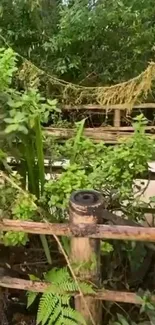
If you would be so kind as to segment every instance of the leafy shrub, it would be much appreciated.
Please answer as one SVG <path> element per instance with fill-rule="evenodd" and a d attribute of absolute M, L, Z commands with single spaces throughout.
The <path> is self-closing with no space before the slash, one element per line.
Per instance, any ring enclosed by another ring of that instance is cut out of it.
<path fill-rule="evenodd" d="M 107 204 L 113 194 L 115 194 L 118 206 L 119 207 L 128 205 L 126 210 L 128 216 L 132 211 L 132 215 L 137 216 L 136 206 L 142 204 L 139 197 L 136 200 L 133 188 L 137 177 L 142 177 L 148 170 L 148 161 L 154 158 L 155 152 L 155 143 L 150 137 L 145 134 L 146 121 L 142 114 L 135 119 L 133 124 L 135 131 L 132 137 L 114 147 L 107 147 L 102 143 L 95 145 L 81 134 L 79 140 L 76 144 L 76 153 L 73 154 L 74 143 L 75 139 L 71 139 L 66 142 L 63 149 L 60 147 L 61 155 L 63 152 L 63 158 L 70 159 L 70 164 L 57 179 L 51 180 L 45 184 L 45 192 L 43 198 L 43 202 L 51 208 L 56 207 L 61 210 L 60 215 L 58 212 L 58 216 L 63 215 L 61 211 L 67 208 L 69 197 L 74 190 L 88 188 L 88 189 L 92 188 L 101 191 L 106 198 L 107 196 Z M 140 193 L 141 187 L 135 189 Z"/>

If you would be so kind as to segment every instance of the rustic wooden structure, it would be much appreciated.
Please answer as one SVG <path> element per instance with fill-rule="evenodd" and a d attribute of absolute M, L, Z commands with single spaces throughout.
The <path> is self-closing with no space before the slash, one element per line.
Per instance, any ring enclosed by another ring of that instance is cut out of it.
<path fill-rule="evenodd" d="M 102 107 L 98 105 L 85 105 L 77 106 L 71 107 L 73 106 L 66 105 L 62 107 L 62 111 L 66 111 L 69 115 L 72 111 L 77 113 L 83 111 L 86 116 L 92 115 L 98 113 L 99 117 L 103 114 L 112 114 L 113 123 L 110 125 L 102 127 L 95 127 L 85 128 L 84 134 L 90 138 L 95 142 L 103 141 L 107 144 L 115 144 L 119 141 L 126 138 L 130 137 L 133 133 L 133 129 L 130 124 L 126 126 L 122 125 L 122 115 L 127 111 L 127 105 L 123 104 L 118 105 L 113 105 L 108 107 L 106 106 Z M 56 137 L 59 141 L 63 141 L 73 136 L 74 136 L 75 130 L 70 128 L 65 128 L 47 127 L 44 132 L 49 136 Z M 148 110 L 155 110 L 155 103 L 145 103 L 133 106 L 133 111 L 143 111 L 148 112 Z M 148 135 L 151 135 L 151 137 L 155 138 L 155 125 L 151 125 L 146 127 L 146 131 Z"/>
<path fill-rule="evenodd" d="M 0 230 L 5 231 L 13 230 L 14 231 L 22 231 L 33 234 L 44 234 L 60 236 L 68 236 L 72 238 L 71 243 L 71 260 L 74 262 L 86 262 L 90 261 L 91 257 L 95 255 L 96 264 L 93 270 L 91 268 L 85 272 L 81 269 L 79 276 L 86 280 L 92 280 L 99 285 L 100 272 L 99 269 L 99 239 L 106 239 L 129 240 L 155 242 L 155 228 L 151 228 L 125 225 L 108 225 L 100 224 L 101 220 L 108 217 L 104 208 L 104 203 L 101 195 L 93 191 L 78 191 L 72 195 L 69 208 L 70 219 L 68 224 L 61 224 L 41 223 L 12 220 L 0 220 Z M 88 308 L 91 308 L 91 313 L 97 324 L 101 324 L 101 318 L 100 313 L 96 314 L 96 307 L 100 300 L 123 302 L 137 304 L 141 304 L 142 302 L 136 293 L 115 291 L 111 290 L 106 290 L 99 287 L 94 294 L 85 297 Z M 28 290 L 34 292 L 45 292 L 49 285 L 50 284 L 42 282 L 32 281 L 9 277 L 2 273 L 0 276 L 0 287 L 17 289 L 22 290 Z M 89 319 L 89 315 L 84 307 L 82 306 L 80 293 L 76 292 L 71 294 L 75 296 L 76 308 L 83 313 L 87 320 Z M 152 301 L 155 301 L 155 296 L 152 294 Z"/>
<path fill-rule="evenodd" d="M 95 229 L 93 233 L 89 233 L 86 228 L 85 236 L 89 238 L 104 239 L 126 240 L 129 241 L 138 241 L 155 242 L 155 228 L 141 227 L 122 225 L 101 225 L 97 224 Z M 70 224 L 49 223 L 33 222 L 14 220 L 4 219 L 0 221 L 0 231 L 21 231 L 32 234 L 41 234 L 61 236 L 71 237 L 73 236 L 73 232 Z M 79 227 L 79 237 L 83 237 L 84 235 L 83 231 Z"/>
<path fill-rule="evenodd" d="M 84 135 L 88 137 L 94 141 L 94 142 L 98 142 L 103 141 L 107 144 L 115 144 L 120 140 L 122 140 L 130 137 L 133 135 L 134 129 L 131 127 L 103 127 L 101 128 L 85 128 L 84 133 Z M 54 128 L 48 127 L 45 131 L 48 136 L 52 136 L 62 141 L 74 136 L 75 132 L 75 130 L 74 129 L 62 128 Z M 155 134 L 153 134 L 153 132 L 155 133 L 155 127 L 150 126 L 151 127 L 147 126 L 149 127 L 146 127 L 146 132 L 153 138 L 155 138 Z"/>
<path fill-rule="evenodd" d="M 44 292 L 48 289 L 51 284 L 52 283 L 47 283 L 39 281 L 23 280 L 23 279 L 8 277 L 10 276 L 2 276 L 4 277 L 0 277 L 0 287 L 4 288 L 8 288 L 33 292 L 40 292 L 40 293 Z M 119 291 L 107 290 L 103 288 L 104 289 L 96 290 L 96 291 L 94 295 L 93 294 L 89 295 L 95 300 L 108 301 L 121 303 L 125 303 L 141 305 L 143 300 L 139 299 L 139 298 L 137 294 L 132 292 L 123 292 Z M 75 292 L 71 295 L 78 297 L 79 293 Z M 152 301 L 155 302 L 155 295 L 152 295 Z"/>

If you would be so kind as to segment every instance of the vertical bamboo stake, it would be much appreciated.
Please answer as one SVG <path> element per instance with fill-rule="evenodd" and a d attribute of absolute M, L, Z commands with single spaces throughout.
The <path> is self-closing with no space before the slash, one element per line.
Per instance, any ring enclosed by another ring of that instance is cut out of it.
<path fill-rule="evenodd" d="M 103 198 L 101 194 L 95 191 L 81 190 L 73 193 L 70 199 L 69 209 L 70 221 L 72 232 L 74 237 L 71 240 L 71 259 L 74 266 L 75 264 L 75 269 L 74 271 L 76 275 L 80 280 L 87 281 L 93 283 L 98 286 L 100 285 L 100 240 L 87 238 L 88 233 L 94 233 L 96 226 L 100 222 L 103 206 Z M 88 324 L 92 324 L 88 310 L 90 311 L 94 321 L 96 325 L 100 325 L 102 322 L 102 315 L 101 302 L 96 300 L 92 297 L 87 296 L 85 297 L 86 305 L 84 305 L 82 298 L 78 296 L 75 299 L 75 307 L 84 317 L 87 323 Z M 82 237 L 78 237 L 81 235 Z"/>
<path fill-rule="evenodd" d="M 121 111 L 119 109 L 115 109 L 114 112 L 114 117 L 113 126 L 116 127 L 120 127 L 121 121 Z"/>

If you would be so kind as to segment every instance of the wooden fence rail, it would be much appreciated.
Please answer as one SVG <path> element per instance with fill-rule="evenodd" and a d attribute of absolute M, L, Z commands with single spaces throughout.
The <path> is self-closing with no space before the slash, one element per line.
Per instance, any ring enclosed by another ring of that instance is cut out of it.
<path fill-rule="evenodd" d="M 141 227 L 137 227 L 121 225 L 102 225 L 98 224 L 93 228 L 92 232 L 88 232 L 87 224 L 81 224 L 77 232 L 78 226 L 75 230 L 69 223 L 61 224 L 57 223 L 37 222 L 25 221 L 4 219 L 0 221 L 0 231 L 12 231 L 23 232 L 33 234 L 40 234 L 61 236 L 72 237 L 72 236 L 79 237 L 86 237 L 96 239 L 103 239 L 105 240 L 110 239 L 117 240 L 140 241 L 155 242 L 155 228 Z"/>
<path fill-rule="evenodd" d="M 94 142 L 98 142 L 103 141 L 107 144 L 114 144 L 121 140 L 131 137 L 133 134 L 134 129 L 131 127 L 104 127 L 100 128 L 85 128 L 84 133 L 84 135 L 88 137 L 94 141 Z M 60 140 L 66 140 L 75 135 L 75 131 L 74 129 L 64 128 L 57 128 L 47 127 L 49 128 L 45 128 L 45 132 L 49 137 L 52 136 Z M 155 127 L 153 126 L 150 126 L 146 127 L 146 132 L 150 131 L 148 132 L 150 133 L 146 133 L 154 139 L 155 137 Z"/>
<path fill-rule="evenodd" d="M 51 283 L 47 283 L 38 281 L 25 280 L 17 278 L 13 278 L 8 276 L 3 276 L 5 277 L 0 277 L 0 287 L 5 288 L 9 288 L 19 290 L 23 290 L 33 292 L 38 292 L 42 293 L 46 291 L 51 285 Z M 142 304 L 142 300 L 140 299 L 136 293 L 116 291 L 103 289 L 101 290 L 97 290 L 95 293 L 90 295 L 96 300 L 101 300 L 115 302 L 135 304 L 140 305 Z M 70 294 L 73 296 L 80 296 L 79 292 L 71 292 Z M 154 303 L 155 301 L 155 295 L 151 295 L 153 296 L 151 298 Z"/>
<path fill-rule="evenodd" d="M 89 104 L 87 105 L 77 105 L 79 106 L 65 105 L 63 106 L 63 110 L 68 110 L 66 111 L 75 110 L 105 110 L 106 112 L 107 108 L 109 110 L 124 110 L 128 109 L 128 105 L 127 104 L 123 104 L 107 105 L 103 106 L 99 105 Z M 155 103 L 141 103 L 141 104 L 133 106 L 133 109 L 154 109 L 155 107 Z"/>
<path fill-rule="evenodd" d="M 107 144 L 115 144 L 119 141 L 132 136 L 133 132 L 133 128 L 130 126 L 121 126 L 122 116 L 124 116 L 123 110 L 125 112 L 128 108 L 126 104 L 119 104 L 117 105 L 106 106 L 94 105 L 81 105 L 77 106 L 65 105 L 62 107 L 62 111 L 65 111 L 69 113 L 72 111 L 76 114 L 77 112 L 84 111 L 87 116 L 97 114 L 101 116 L 107 114 L 107 112 L 110 114 L 112 121 L 111 120 L 112 125 L 103 127 L 94 127 L 85 128 L 84 134 L 95 142 L 103 141 Z M 46 135 L 56 137 L 61 142 L 74 136 L 75 130 L 71 128 L 67 128 L 47 127 L 45 130 Z M 138 105 L 134 105 L 133 110 L 155 110 L 155 103 L 142 103 Z M 146 132 L 153 138 L 155 138 L 155 126 L 146 126 Z"/>

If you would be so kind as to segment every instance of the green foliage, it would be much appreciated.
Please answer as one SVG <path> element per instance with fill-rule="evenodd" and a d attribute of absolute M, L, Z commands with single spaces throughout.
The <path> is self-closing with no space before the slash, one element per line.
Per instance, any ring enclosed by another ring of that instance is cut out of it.
<path fill-rule="evenodd" d="M 37 59 L 37 62 L 39 62 L 42 55 L 42 65 L 46 64 L 47 54 L 43 49 L 42 46 L 47 38 L 50 38 L 54 31 L 57 29 L 58 15 L 57 1 L 39 0 L 15 0 L 17 1 L 9 0 L 2 0 L 0 4 L 0 28 L 2 35 L 6 38 L 7 42 L 13 46 L 15 50 L 19 51 L 22 54 L 27 57 L 31 57 L 33 59 Z"/>
<path fill-rule="evenodd" d="M 32 305 L 36 298 L 37 298 L 38 294 L 37 292 L 27 292 L 27 308 L 28 308 Z M 30 280 L 33 281 L 39 281 L 41 280 L 37 277 L 33 275 L 29 275 Z"/>
<path fill-rule="evenodd" d="M 153 302 L 152 300 L 151 302 L 151 293 L 148 291 L 144 292 L 141 290 L 139 290 L 139 293 L 137 299 L 141 302 L 141 306 L 140 313 L 148 312 L 149 311 L 154 311 L 155 313 L 155 306 Z"/>
<path fill-rule="evenodd" d="M 56 110 L 56 100 L 47 100 L 43 97 L 42 97 L 37 88 L 28 88 L 24 91 L 19 92 L 15 87 L 11 89 L 11 85 L 13 74 L 17 69 L 16 57 L 12 50 L 8 49 L 9 50 L 2 50 L 2 54 L 0 58 L 0 65 L 2 69 L 2 80 L 0 80 L 1 90 L 1 97 L 4 97 L 3 104 L 5 109 L 4 120 L 5 123 L 4 128 L 5 135 L 11 134 L 12 139 L 11 144 L 12 147 L 13 140 L 18 143 L 20 142 L 20 146 L 18 150 L 18 154 L 23 164 L 24 168 L 22 171 L 25 179 L 28 172 L 28 190 L 32 193 L 39 199 L 40 195 L 42 195 L 45 181 L 44 161 L 43 144 L 43 138 L 41 126 L 41 122 L 45 122 L 48 120 L 49 112 Z M 45 236 L 41 236 L 41 240 L 49 263 L 51 263 L 51 260 L 47 242 Z M 24 203 L 25 215 L 21 214 L 21 206 L 19 205 L 20 214 L 16 212 L 17 218 L 22 219 L 26 216 L 29 220 L 29 214 L 26 206 Z M 14 244 L 18 242 L 26 242 L 25 236 L 20 234 L 20 237 L 15 236 Z M 15 214 L 13 210 L 11 214 Z M 7 233 L 7 241 L 9 236 Z M 10 235 L 14 237 L 14 234 Z M 11 236 L 11 242 L 13 241 Z"/>
<path fill-rule="evenodd" d="M 28 236 L 27 234 L 23 232 L 19 232 L 9 231 L 10 232 L 6 232 L 1 238 L 1 239 L 3 242 L 5 246 L 13 246 L 26 245 L 26 244 L 28 241 Z"/>
<path fill-rule="evenodd" d="M 3 212 L 3 216 L 5 216 L 9 217 L 9 216 L 12 211 L 12 204 L 9 204 L 15 201 L 16 197 L 16 196 L 18 192 L 15 188 L 11 187 L 10 184 L 6 183 L 3 181 L 1 181 L 0 184 L 0 207 L 2 214 Z"/>
<path fill-rule="evenodd" d="M 108 254 L 114 251 L 114 250 L 113 246 L 109 243 L 107 242 L 101 241 L 101 254 L 106 255 L 104 254 Z"/>
<path fill-rule="evenodd" d="M 45 98 L 41 96 L 39 92 L 35 89 L 29 89 L 22 93 L 16 92 L 14 91 L 11 95 L 7 104 L 8 104 L 9 108 L 8 112 L 8 116 L 9 117 L 5 118 L 5 122 L 9 125 L 6 128 L 6 133 L 15 132 L 21 132 L 28 135 L 28 131 L 35 128 L 35 122 L 37 117 L 39 116 L 40 120 L 40 122 L 44 123 L 48 121 L 49 113 L 55 110 L 56 101 L 54 100 L 49 100 L 46 102 Z"/>
<path fill-rule="evenodd" d="M 126 319 L 125 317 L 124 319 L 124 316 L 120 314 L 117 314 L 117 316 L 118 320 L 113 322 L 110 322 L 109 325 L 129 325 L 129 323 Z M 130 324 L 135 325 L 137 325 L 133 322 Z"/>
<path fill-rule="evenodd" d="M 45 184 L 45 192 L 42 199 L 44 204 L 48 205 L 50 209 L 56 207 L 62 211 L 58 213 L 58 217 L 65 217 L 67 213 L 62 213 L 67 206 L 69 197 L 74 190 L 87 188 L 88 189 L 93 188 L 102 192 L 107 199 L 107 207 L 111 208 L 111 205 L 117 201 L 117 206 L 129 217 L 133 217 L 137 220 L 138 214 L 136 207 L 142 204 L 139 196 L 135 197 L 133 186 L 135 187 L 135 192 L 140 194 L 141 186 L 137 188 L 135 184 L 135 180 L 137 177 L 141 178 L 148 169 L 148 161 L 154 158 L 155 150 L 155 145 L 153 140 L 145 134 L 145 127 L 147 122 L 141 114 L 135 120 L 133 124 L 135 131 L 133 136 L 129 139 L 113 147 L 107 147 L 102 143 L 94 145 L 92 141 L 84 137 L 81 132 L 79 139 L 76 137 L 67 141 L 63 147 L 57 148 L 64 159 L 69 159 L 70 163 L 58 178 L 51 180 Z M 73 151 L 75 138 L 76 140 L 76 152 Z"/>
<path fill-rule="evenodd" d="M 111 320 L 109 323 L 109 325 L 147 325 L 152 325 L 154 324 L 155 316 L 155 306 L 153 302 L 151 300 L 151 295 L 149 291 L 144 292 L 140 291 L 139 294 L 139 296 L 137 298 L 141 304 L 140 313 L 141 314 L 146 313 L 150 321 L 144 321 L 144 320 L 136 322 L 131 320 L 129 317 L 124 317 L 123 315 L 119 314 L 117 314 L 117 320 Z"/>
<path fill-rule="evenodd" d="M 13 50 L 9 48 L 8 49 L 0 48 L 0 69 L 1 73 L 0 78 L 0 92 L 1 92 L 8 89 L 12 82 L 12 77 L 13 75 L 17 70 L 16 64 L 17 60 L 17 56 Z"/>
<path fill-rule="evenodd" d="M 110 192 L 113 189 L 117 190 L 121 199 L 129 198 L 129 196 L 133 194 L 133 189 L 134 181 L 137 176 L 141 176 L 147 171 L 148 167 L 148 161 L 153 158 L 155 152 L 155 148 L 154 141 L 150 138 L 145 135 L 145 129 L 146 121 L 143 116 L 139 116 L 133 125 L 135 129 L 134 135 L 128 140 L 117 146 L 108 148 L 106 155 L 102 156 L 102 164 L 100 164 L 100 156 L 99 158 L 99 162 L 96 158 L 95 172 L 93 176 L 95 181 L 96 179 L 100 185 L 105 187 L 106 189 L 110 188 Z M 98 179 L 96 178 L 98 173 Z"/>
<path fill-rule="evenodd" d="M 59 208 L 65 209 L 67 207 L 69 198 L 72 191 L 79 189 L 86 188 L 90 188 L 88 177 L 85 171 L 76 164 L 69 166 L 66 171 L 62 173 L 59 179 L 55 181 L 50 181 L 45 184 L 45 191 L 48 198 L 48 203 L 50 208 L 55 206 Z"/>
<path fill-rule="evenodd" d="M 120 314 L 117 314 L 118 319 L 119 320 L 112 323 L 114 325 L 129 325 L 128 321 Z"/>
<path fill-rule="evenodd" d="M 0 10 L 1 21 L 0 22 L 0 29 L 7 42 L 17 51 L 21 54 L 35 62 L 39 66 L 44 68 L 50 73 L 62 76 L 67 80 L 74 81 L 82 81 L 86 84 L 91 85 L 103 83 L 107 84 L 126 80 L 140 73 L 146 66 L 149 61 L 154 58 L 154 45 L 155 41 L 154 24 L 154 4 L 153 0 L 143 1 L 145 0 L 103 0 L 94 1 L 93 4 L 86 0 L 70 1 L 62 4 L 62 1 L 50 1 L 46 0 L 40 1 L 2 0 Z"/>
<path fill-rule="evenodd" d="M 52 155 L 51 159 L 54 163 L 57 158 L 69 159 L 69 164 L 60 176 L 45 183 L 44 156 L 44 138 L 42 132 L 41 123 L 47 123 L 50 113 L 55 124 L 63 126 L 56 100 L 48 100 L 42 94 L 46 92 L 40 87 L 36 73 L 27 81 L 25 76 L 20 70 L 20 81 L 17 88 L 17 81 L 14 77 L 17 71 L 18 57 L 9 47 L 6 51 L 3 47 L 0 51 L 0 97 L 2 133 L 8 142 L 8 152 L 16 159 L 22 162 L 20 172 L 23 178 L 14 180 L 15 184 L 20 188 L 28 189 L 31 194 L 25 195 L 16 187 L 12 186 L 6 182 L 0 182 L 0 206 L 2 216 L 20 220 L 36 220 L 40 218 L 37 207 L 43 203 L 48 217 L 50 211 L 54 212 L 54 218 L 63 221 L 68 217 L 68 201 L 72 191 L 84 188 L 100 190 L 106 198 L 106 207 L 112 210 L 115 205 L 123 212 L 123 216 L 142 221 L 142 213 L 137 211 L 141 203 L 139 196 L 135 199 L 133 189 L 135 179 L 142 176 L 148 169 L 148 160 L 154 158 L 155 148 L 154 141 L 145 135 L 146 119 L 141 115 L 134 120 L 135 134 L 128 140 L 113 147 L 106 147 L 103 143 L 95 144 L 90 140 L 83 136 L 84 120 L 75 126 L 75 136 L 62 146 L 58 145 L 53 139 Z M 57 1 L 17 0 L 2 0 L 0 6 L 0 32 L 13 47 L 21 54 L 31 59 L 39 66 L 45 69 L 49 73 L 56 74 L 70 81 L 80 81 L 87 85 L 106 84 L 124 80 L 136 75 L 143 70 L 150 59 L 154 58 L 154 43 L 155 39 L 154 22 L 154 4 L 152 0 L 145 1 L 135 0 L 128 1 L 124 0 L 97 1 L 92 5 L 84 0 L 72 2 L 58 6 Z M 38 314 L 38 324 L 85 324 L 84 320 L 70 306 L 70 300 L 71 292 L 79 289 L 66 270 L 53 270 L 45 276 L 45 280 L 52 283 L 40 299 Z M 125 251 L 131 270 L 136 269 L 146 253 L 145 249 L 141 249 L 143 254 L 139 254 L 137 248 L 132 244 L 124 243 Z M 23 233 L 6 232 L 2 234 L 1 238 L 6 245 L 25 245 L 29 237 Z M 141 313 L 146 312 L 152 323 L 154 307 L 148 298 L 143 297 Z M 6 156 L 1 149 L 0 154 L 1 167 L 6 170 L 12 180 L 12 173 L 6 163 Z M 101 248 L 103 254 L 115 253 L 115 245 L 104 242 Z M 120 325 L 128 325 L 129 321 L 119 314 L 113 324 Z M 92 293 L 92 288 L 86 283 L 80 283 L 81 290 L 85 293 Z M 41 238 L 49 262 L 52 263 L 45 238 Z M 96 264 L 94 258 L 86 265 L 78 265 L 77 268 L 85 267 L 94 268 Z M 36 293 L 28 294 L 28 307 L 32 304 L 36 297 Z M 136 192 L 140 193 L 141 188 L 135 188 Z M 51 96 L 51 89 L 46 89 Z M 41 89 L 42 93 L 38 91 L 38 85 Z M 19 91 L 20 85 L 23 89 Z M 69 249 L 69 245 L 64 248 Z"/>
<path fill-rule="evenodd" d="M 137 177 L 142 177 L 148 168 L 148 161 L 155 157 L 155 143 L 145 133 L 146 121 L 142 115 L 138 116 L 134 121 L 133 125 L 135 129 L 134 135 L 128 140 L 113 147 L 108 147 L 103 143 L 95 144 L 90 140 L 83 136 L 84 120 L 75 125 L 75 136 L 63 145 L 59 145 L 52 139 L 53 147 L 57 157 L 70 160 L 60 177 L 45 182 L 44 157 L 44 138 L 42 132 L 41 124 L 47 122 L 50 114 L 54 116 L 54 122 L 58 123 L 57 116 L 60 111 L 57 107 L 57 101 L 47 99 L 38 91 L 36 79 L 32 80 L 32 85 L 27 84 L 21 92 L 16 87 L 14 80 L 14 75 L 17 70 L 17 57 L 11 49 L 1 49 L 0 54 L 0 67 L 1 71 L 0 82 L 0 102 L 3 115 L 3 121 L 2 125 L 6 140 L 11 139 L 11 144 L 14 148 L 8 150 L 10 155 L 12 149 L 17 148 L 13 156 L 22 162 L 22 178 L 12 179 L 12 173 L 6 163 L 6 155 L 1 149 L 0 154 L 0 162 L 7 171 L 15 186 L 4 182 L 0 183 L 0 199 L 2 215 L 19 220 L 38 220 L 38 205 L 44 204 L 48 216 L 54 212 L 54 218 L 63 221 L 68 217 L 68 200 L 73 191 L 79 189 L 95 189 L 101 191 L 107 199 L 106 207 L 113 210 L 113 204 L 117 203 L 117 207 L 123 212 L 123 216 L 141 220 L 142 214 L 136 210 L 141 204 L 139 196 L 135 199 L 133 191 L 134 182 Z M 38 312 L 37 323 L 46 324 L 85 324 L 83 318 L 70 307 L 70 298 L 73 291 L 79 289 L 66 270 L 53 270 L 45 276 L 45 280 L 51 282 L 47 291 L 41 296 Z M 25 245 L 29 237 L 24 233 L 7 232 L 0 235 L 5 245 Z M 135 270 L 146 253 L 143 248 L 143 254 L 139 255 L 136 261 L 137 251 L 134 245 L 125 243 L 125 251 L 131 270 Z M 79 68 L 81 63 L 77 62 L 71 66 L 67 65 L 62 69 L 61 63 L 59 59 L 59 67 L 55 64 L 55 70 L 61 74 L 65 72 L 70 77 L 74 71 L 74 78 L 81 78 L 83 72 Z M 71 34 L 73 25 L 79 24 L 77 14 L 79 15 L 79 20 L 83 19 L 83 12 L 87 16 L 88 7 L 78 13 L 79 2 L 65 11 L 65 16 L 61 18 L 61 22 L 71 15 L 72 10 L 76 9 L 76 13 L 71 22 Z M 149 300 L 143 298 L 141 313 L 147 312 L 151 319 L 154 308 Z M 115 244 L 103 243 L 101 250 L 103 254 L 115 253 Z M 65 38 L 59 40 L 56 36 L 49 41 L 57 43 L 57 48 L 52 49 L 54 57 L 59 49 L 58 60 L 63 51 L 60 51 L 60 43 L 65 41 Z M 93 255 L 91 262 L 81 265 L 77 265 L 75 269 L 85 268 L 93 270 L 96 266 L 96 260 Z M 45 237 L 40 237 L 49 263 L 52 263 Z M 81 290 L 85 293 L 92 293 L 93 289 L 86 283 L 80 283 Z M 128 321 L 118 314 L 118 320 L 113 324 L 120 325 L 128 325 Z M 32 304 L 38 295 L 32 292 L 28 297 L 28 307 Z M 89 10 L 89 14 L 96 24 L 97 7 L 93 10 Z M 67 30 L 70 22 L 66 20 L 60 34 L 61 38 Z M 76 41 L 80 43 L 82 39 L 70 39 L 70 44 L 65 45 L 69 50 L 71 44 Z M 91 39 L 85 29 L 81 26 L 90 43 Z M 24 194 L 22 189 L 29 190 L 30 194 Z M 55 157 L 52 151 L 51 160 L 55 161 Z M 135 188 L 138 194 L 142 188 Z M 89 67 L 85 63 L 85 73 Z M 88 18 L 87 27 L 91 23 Z M 84 61 L 84 56 L 79 56 Z M 69 245 L 64 248 L 70 249 Z M 36 11 L 34 6 L 32 11 Z M 105 77 L 101 74 L 101 79 Z M 74 59 L 71 57 L 70 62 Z M 110 68 L 114 69 L 114 65 Z"/>
<path fill-rule="evenodd" d="M 76 1 L 70 8 L 64 7 L 61 12 L 61 17 L 59 25 L 59 35 L 55 37 L 56 49 L 56 53 L 61 52 L 61 59 L 66 52 L 65 68 L 71 72 L 73 62 L 77 62 L 76 66 L 74 67 L 75 71 L 84 70 L 83 77 L 88 76 L 91 72 L 93 80 L 93 71 L 99 76 L 99 80 L 106 82 L 114 82 L 124 78 L 129 79 L 133 73 L 130 69 L 134 66 L 134 72 L 137 74 L 145 63 L 144 54 L 150 56 L 153 49 L 148 45 L 146 50 L 146 46 L 148 39 L 153 41 L 154 35 L 154 28 L 151 22 L 153 18 L 153 13 L 148 11 L 152 6 L 152 1 L 137 1 L 133 0 L 129 2 L 125 0 L 121 1 L 97 1 L 93 7 L 88 6 L 88 1 Z M 75 48 L 80 50 L 75 53 Z M 56 59 L 60 61 L 60 56 Z"/>
<path fill-rule="evenodd" d="M 27 295 L 27 308 L 28 308 L 32 305 L 36 298 L 38 294 L 35 292 L 28 292 Z"/>
<path fill-rule="evenodd" d="M 67 268 L 63 268 L 61 269 L 53 269 L 47 273 L 44 274 L 44 277 L 47 282 L 51 282 L 51 284 L 45 293 L 41 296 L 38 309 L 37 320 L 37 324 L 48 325 L 57 324 L 86 324 L 86 323 L 82 316 L 76 311 L 71 308 L 70 303 L 70 298 L 73 291 L 78 291 L 78 287 L 68 272 Z M 92 286 L 85 283 L 79 283 L 80 287 L 82 291 L 86 294 L 94 293 Z M 33 302 L 35 298 L 35 294 L 30 293 L 28 301 L 28 306 L 30 306 Z"/>
<path fill-rule="evenodd" d="M 29 194 L 30 195 L 25 195 L 25 193 L 20 193 L 16 196 L 16 200 L 13 204 L 12 209 L 12 214 L 14 219 L 25 220 L 32 220 L 37 209 L 37 207 L 34 203 L 36 199 L 33 195 Z"/>
<path fill-rule="evenodd" d="M 6 206 L 6 202 L 3 201 L 6 200 L 12 200 L 8 203 L 12 202 L 10 205 L 10 212 L 12 216 L 13 219 L 17 220 L 21 220 L 25 221 L 30 220 L 28 221 L 33 220 L 37 207 L 35 204 L 35 197 L 30 194 L 21 193 L 16 191 L 9 186 L 4 189 L 3 196 L 4 198 L 2 203 Z M 28 236 L 26 233 L 22 232 L 16 232 L 11 231 L 1 234 L 1 239 L 6 246 L 26 245 L 24 244 L 26 244 L 28 240 Z M 9 195 L 10 193 L 11 197 L 10 196 L 6 197 L 6 195 Z M 14 201 L 13 198 L 13 194 L 14 196 Z M 9 215 L 7 215 L 8 219 Z M 4 214 L 4 209 L 3 212 Z"/>
<path fill-rule="evenodd" d="M 71 160 L 71 163 L 74 162 L 76 157 L 79 143 L 81 139 L 82 134 L 83 136 L 84 127 L 85 119 L 83 120 L 78 124 L 77 124 L 78 126 L 76 135 L 74 141 L 72 153 L 72 156 L 70 160 Z"/>
<path fill-rule="evenodd" d="M 93 270 L 97 269 L 97 262 L 96 255 L 97 254 L 93 253 L 88 261 L 85 261 L 80 263 L 79 261 L 77 262 L 72 263 L 72 267 L 77 275 L 81 273 L 79 272 L 85 272 L 85 271 L 89 272 L 90 271 L 95 271 Z M 87 283 L 83 284 L 82 285 L 82 290 L 86 287 L 86 292 L 87 290 Z M 84 284 L 84 288 L 83 286 Z"/>

